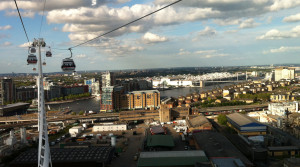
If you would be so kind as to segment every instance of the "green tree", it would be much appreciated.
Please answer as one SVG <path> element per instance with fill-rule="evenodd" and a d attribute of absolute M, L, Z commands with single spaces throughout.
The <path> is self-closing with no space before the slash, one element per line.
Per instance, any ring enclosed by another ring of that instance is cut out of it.
<path fill-rule="evenodd" d="M 217 118 L 219 124 L 220 123 L 222 125 L 226 125 L 227 121 L 227 118 L 225 114 L 219 114 Z"/>
<path fill-rule="evenodd" d="M 82 109 L 79 113 L 79 115 L 83 115 L 84 113 L 84 111 Z"/>

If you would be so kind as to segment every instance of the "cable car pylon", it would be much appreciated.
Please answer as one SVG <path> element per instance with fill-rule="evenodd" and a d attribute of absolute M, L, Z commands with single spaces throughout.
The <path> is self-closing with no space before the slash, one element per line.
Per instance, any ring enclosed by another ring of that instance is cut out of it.
<path fill-rule="evenodd" d="M 38 85 L 38 119 L 39 137 L 38 158 L 38 167 L 47 167 L 52 166 L 51 159 L 49 143 L 48 136 L 48 126 L 46 118 L 45 101 L 44 97 L 43 76 L 42 68 L 41 47 L 45 47 L 47 45 L 46 44 L 42 38 L 38 38 L 40 39 L 34 39 L 33 44 L 33 46 L 38 48 L 38 79 L 37 77 Z"/>

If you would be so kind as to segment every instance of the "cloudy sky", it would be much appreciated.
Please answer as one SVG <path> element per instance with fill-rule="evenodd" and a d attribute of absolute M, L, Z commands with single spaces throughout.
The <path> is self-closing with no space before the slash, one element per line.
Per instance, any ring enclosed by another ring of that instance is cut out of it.
<path fill-rule="evenodd" d="M 299 43 L 300 33 L 300 0 L 183 0 L 172 6 L 131 25 L 86 44 L 73 49 L 73 56 L 78 70 L 101 70 L 166 67 L 188 67 L 250 65 L 257 65 L 283 63 L 300 63 L 300 47 Z M 44 68 L 44 72 L 52 72 L 61 71 L 60 66 L 62 59 L 71 55 L 67 50 L 63 50 L 95 37 L 149 13 L 175 1 L 171 0 L 46 0 L 44 18 L 42 22 L 42 16 L 44 5 L 44 0 L 17 0 L 30 41 L 34 38 L 43 37 L 48 45 L 52 47 L 53 58 L 41 58 L 48 64 Z M 0 0 L 0 73 L 21 72 L 32 72 L 33 66 L 26 63 L 28 53 L 27 40 L 21 25 L 14 2 L 10 0 Z"/>

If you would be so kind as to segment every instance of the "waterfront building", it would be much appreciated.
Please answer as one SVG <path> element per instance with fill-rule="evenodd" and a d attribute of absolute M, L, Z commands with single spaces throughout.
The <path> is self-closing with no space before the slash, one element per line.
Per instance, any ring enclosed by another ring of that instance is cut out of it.
<path fill-rule="evenodd" d="M 26 101 L 31 100 L 37 98 L 37 88 L 34 86 L 31 86 L 27 87 L 20 87 L 16 89 L 16 100 L 19 101 Z"/>
<path fill-rule="evenodd" d="M 111 112 L 114 110 L 120 110 L 121 108 L 121 97 L 124 93 L 124 88 L 121 86 L 109 86 L 107 87 L 103 87 L 102 90 L 101 98 L 100 103 L 100 111 L 103 112 Z"/>
<path fill-rule="evenodd" d="M 98 96 L 96 95 L 100 95 L 100 82 L 94 78 L 90 78 L 92 79 L 88 79 L 84 80 L 84 85 L 88 85 L 89 89 L 90 90 L 88 90 L 90 94 Z"/>
<path fill-rule="evenodd" d="M 129 92 L 121 96 L 121 108 L 124 109 L 143 109 L 158 108 L 160 105 L 160 92 L 156 90 L 145 90 L 141 91 L 135 91 Z"/>
<path fill-rule="evenodd" d="M 87 85 L 84 85 L 80 86 L 66 86 L 61 88 L 61 91 L 63 96 L 74 95 L 86 93 L 88 93 L 88 87 Z"/>
<path fill-rule="evenodd" d="M 60 86 L 53 86 L 55 85 L 51 86 L 47 87 L 48 88 L 43 90 L 45 90 L 45 97 L 47 100 L 51 100 L 52 99 L 61 97 L 62 93 L 61 89 L 63 88 Z"/>
<path fill-rule="evenodd" d="M 102 91 L 100 103 L 100 111 L 103 112 L 109 112 L 107 111 L 112 112 L 113 110 L 113 92 L 114 86 L 105 86 L 107 87 L 102 87 Z"/>
<path fill-rule="evenodd" d="M 276 68 L 275 71 L 275 81 L 280 81 L 282 79 L 290 80 L 295 79 L 295 70 L 294 68 L 280 67 L 281 68 Z"/>
<path fill-rule="evenodd" d="M 0 79 L 0 105 L 4 105 L 6 103 L 13 103 L 15 101 L 16 95 L 16 91 L 15 84 L 14 84 L 12 79 L 4 78 L 5 79 Z"/>

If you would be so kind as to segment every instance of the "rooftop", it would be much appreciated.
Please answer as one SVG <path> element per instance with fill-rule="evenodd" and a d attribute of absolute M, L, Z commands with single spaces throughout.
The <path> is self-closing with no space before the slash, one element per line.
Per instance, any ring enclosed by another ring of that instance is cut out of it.
<path fill-rule="evenodd" d="M 159 146 L 166 147 L 173 147 L 175 146 L 173 138 L 171 135 L 151 135 L 153 136 L 148 136 L 147 139 L 147 146 L 150 147 L 155 147 Z"/>
<path fill-rule="evenodd" d="M 238 113 L 234 113 L 232 114 L 227 115 L 227 119 L 228 118 L 233 121 L 240 126 L 243 126 L 254 123 L 259 124 L 263 125 L 261 126 L 266 126 L 258 122 L 254 119 L 247 116 L 243 114 Z"/>
<path fill-rule="evenodd" d="M 205 116 L 200 115 L 200 116 L 195 117 L 188 120 L 187 121 L 189 127 L 197 127 L 207 123 L 210 123 Z"/>
<path fill-rule="evenodd" d="M 55 148 L 51 148 L 51 157 L 52 163 L 72 163 L 93 162 L 106 162 L 112 157 L 113 149 L 112 147 L 90 147 L 88 148 L 69 148 L 65 149 Z M 12 164 L 18 166 L 25 164 L 33 164 L 37 163 L 38 159 L 37 153 L 38 149 L 31 149 L 21 154 L 16 158 L 13 160 Z"/>
<path fill-rule="evenodd" d="M 138 161 L 138 167 L 145 167 L 149 166 L 153 167 L 155 166 L 159 167 L 166 166 L 189 166 L 194 167 L 194 165 L 198 162 L 208 162 L 208 159 L 205 154 L 204 151 L 200 150 L 192 150 L 190 151 L 170 151 L 150 152 L 142 152 L 140 153 L 140 157 Z"/>

